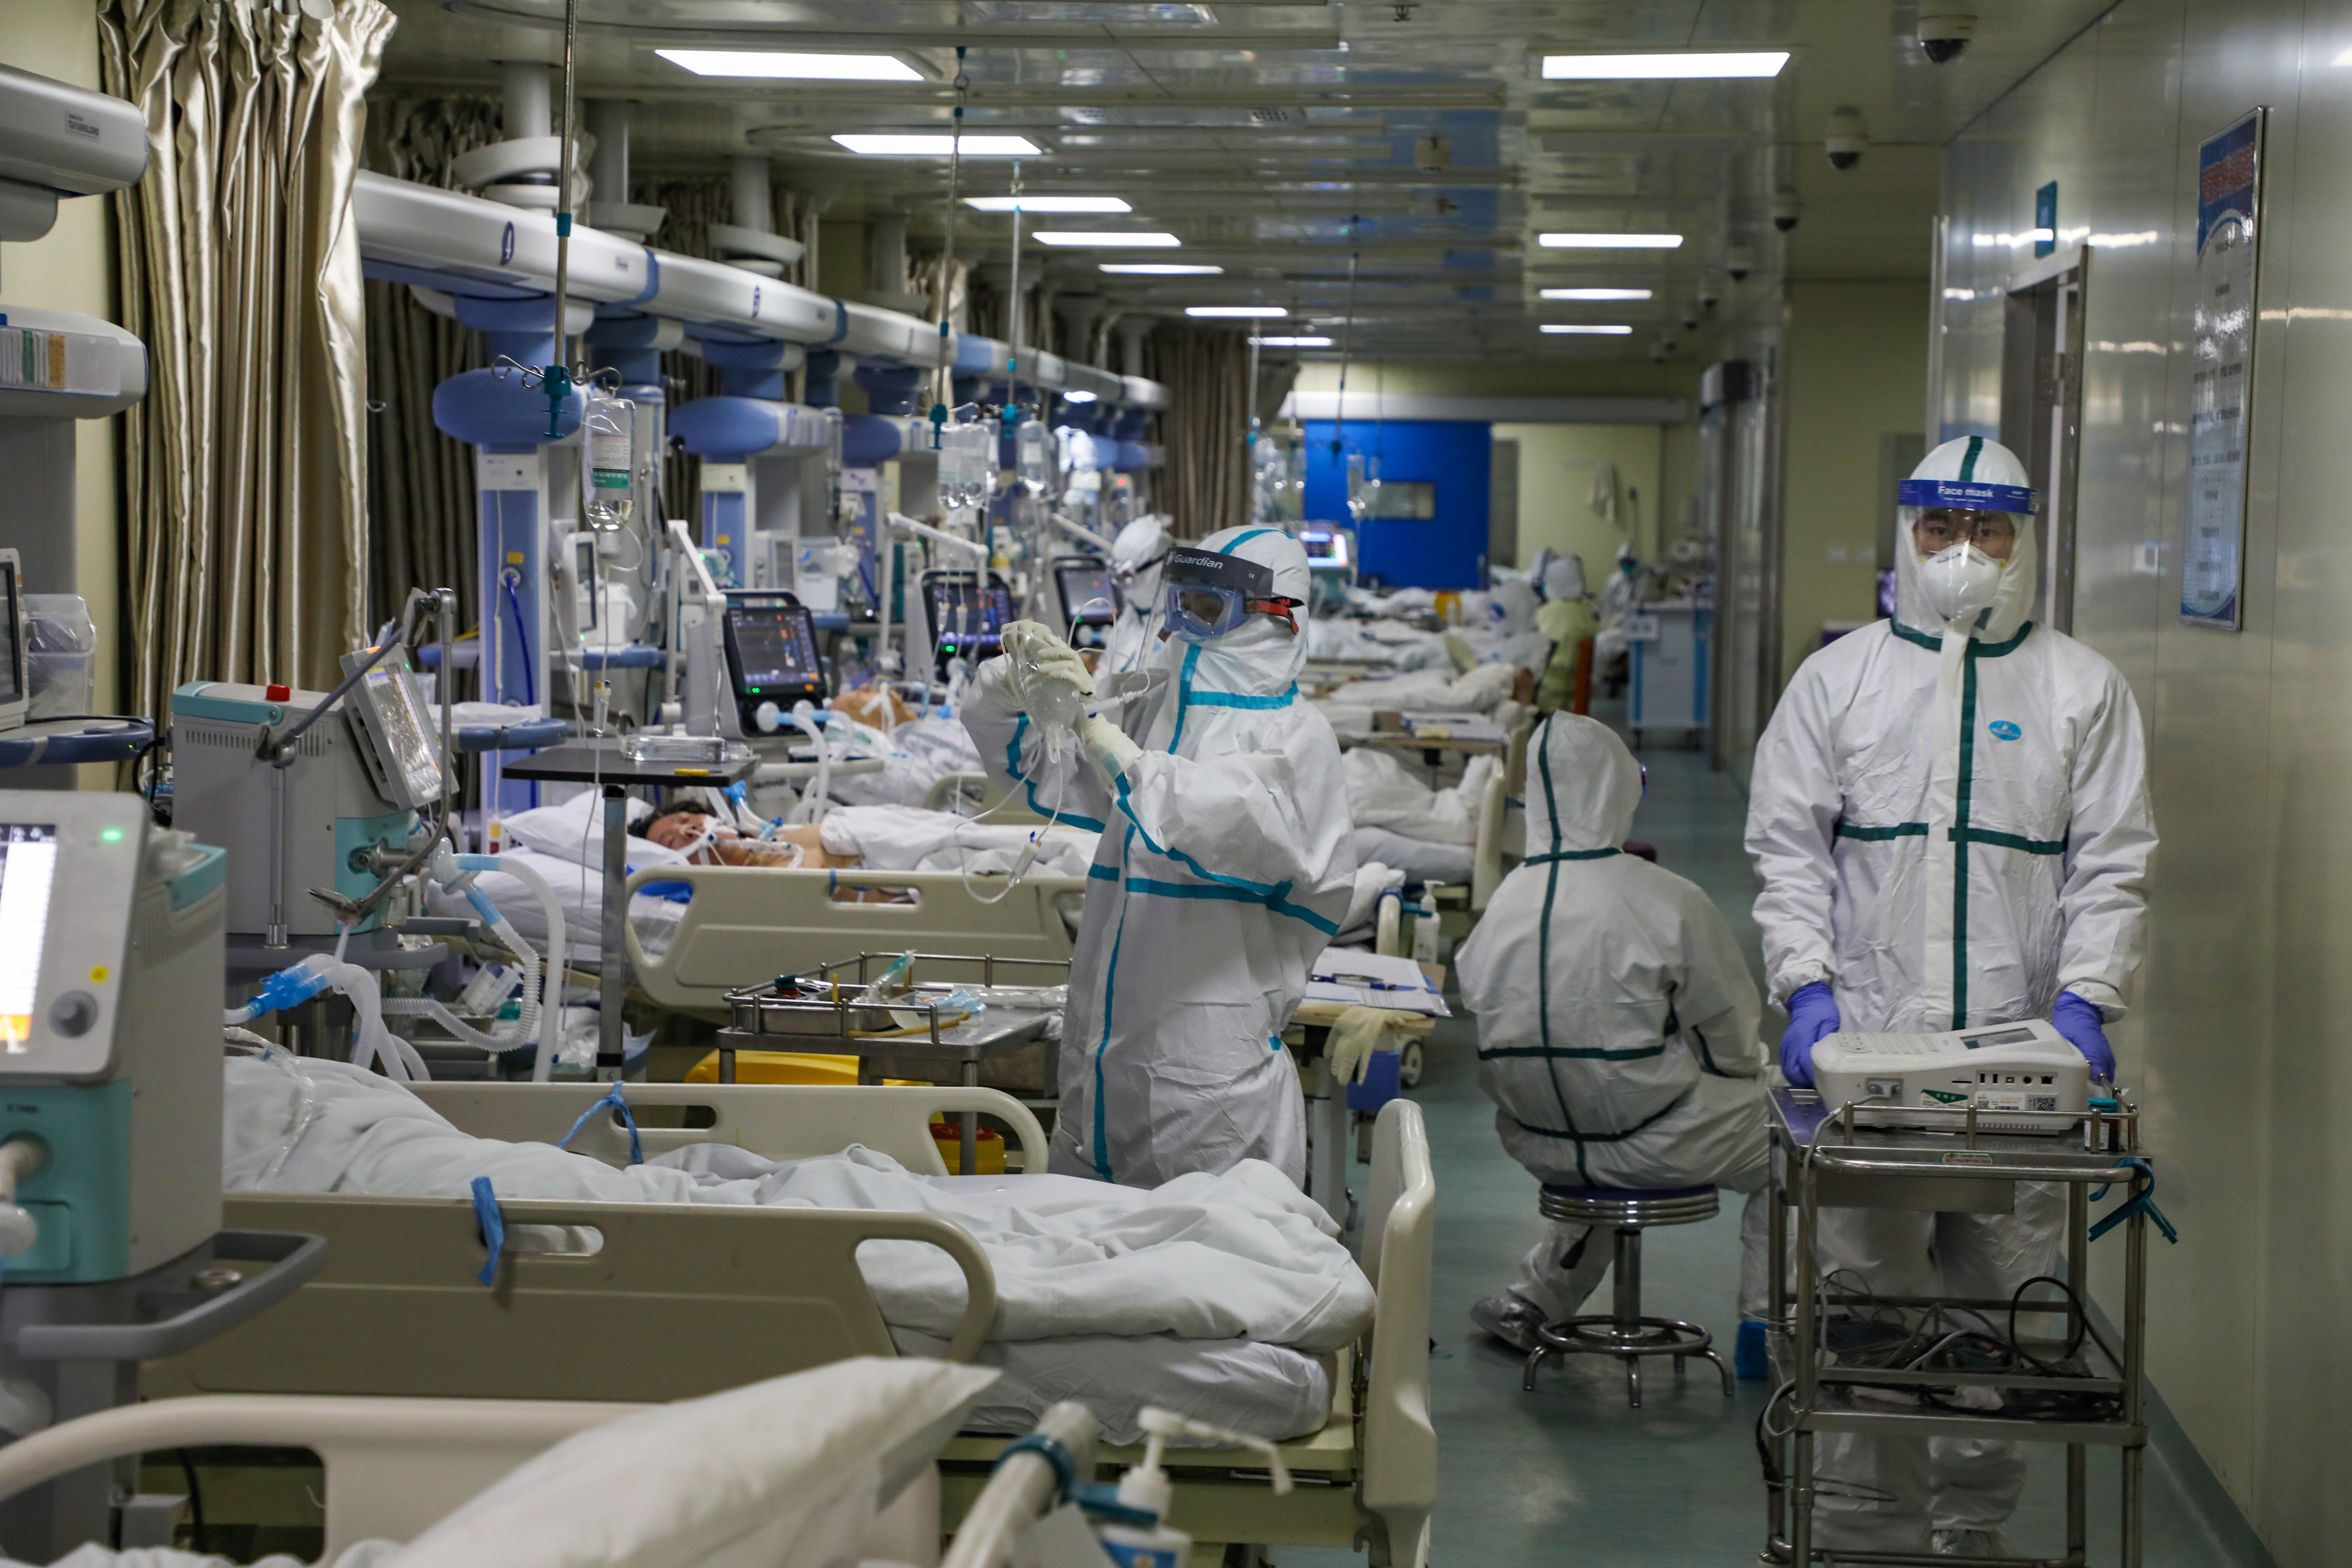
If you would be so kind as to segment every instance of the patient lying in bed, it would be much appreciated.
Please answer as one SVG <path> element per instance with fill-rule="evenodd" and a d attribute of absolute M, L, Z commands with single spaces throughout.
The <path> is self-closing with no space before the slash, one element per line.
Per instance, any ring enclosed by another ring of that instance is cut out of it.
<path fill-rule="evenodd" d="M 464 1134 L 398 1084 L 340 1063 L 274 1055 L 230 1058 L 226 1066 L 224 1184 L 226 1189 L 465 1197 L 475 1176 L 488 1176 L 499 1197 L 797 1206 L 932 1213 L 970 1232 L 988 1255 L 998 1283 L 999 1309 L 982 1360 L 1007 1373 L 981 1407 L 982 1430 L 1025 1431 L 1055 1399 L 1076 1396 L 1096 1411 L 1115 1442 L 1141 1441 L 1134 1418 L 1152 1403 L 1251 1435 L 1282 1439 L 1320 1428 L 1329 1411 L 1332 1352 L 1351 1343 L 1370 1325 L 1373 1293 L 1324 1213 L 1270 1165 L 1251 1160 L 1221 1175 L 1189 1174 L 1151 1192 L 1050 1175 L 946 1177 L 918 1174 L 864 1147 L 813 1159 L 773 1163 L 730 1144 L 691 1145 L 625 1171 L 545 1144 L 501 1142 Z M 938 1353 L 967 1300 L 961 1273 L 944 1253 L 918 1242 L 872 1241 L 859 1248 L 859 1265 L 902 1352 Z"/>
<path fill-rule="evenodd" d="M 961 870 L 975 876 L 1009 870 L 1037 827 L 968 819 L 942 812 L 893 805 L 838 807 L 816 827 L 794 829 L 793 843 L 752 837 L 708 809 L 685 807 L 657 814 L 646 802 L 633 799 L 625 863 L 628 869 L 693 863 L 786 868 L 804 864 L 830 868 L 866 868 L 890 870 Z M 564 909 L 570 961 L 593 964 L 601 953 L 604 850 L 600 801 L 584 794 L 572 800 L 515 814 L 503 818 L 504 852 L 546 879 Z M 666 952 L 684 916 L 690 891 L 684 883 L 654 883 L 630 896 L 628 918 L 646 952 L 657 957 Z M 537 895 L 520 877 L 492 870 L 481 874 L 477 883 L 524 937 L 543 944 L 547 924 Z M 1095 852 L 1097 834 L 1068 824 L 1046 828 L 1033 869 L 1035 875 L 1084 877 Z M 434 889 L 428 893 L 429 913 L 463 918 L 471 912 L 463 897 Z"/>

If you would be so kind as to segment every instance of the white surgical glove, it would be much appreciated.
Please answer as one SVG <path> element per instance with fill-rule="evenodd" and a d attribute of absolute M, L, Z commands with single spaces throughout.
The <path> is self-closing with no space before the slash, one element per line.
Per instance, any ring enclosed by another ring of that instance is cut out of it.
<path fill-rule="evenodd" d="M 1007 681 L 1012 694 L 1025 713 L 1041 722 L 1060 718 L 1076 708 L 1076 699 L 1093 697 L 1096 685 L 1080 655 L 1049 626 L 1024 619 L 1005 626 L 1003 634 L 1003 653 L 1008 664 Z"/>
<path fill-rule="evenodd" d="M 1086 715 L 1079 719 L 1074 728 L 1086 754 L 1107 784 L 1118 778 L 1143 751 L 1114 722 L 1099 715 Z"/>
<path fill-rule="evenodd" d="M 1324 1056 L 1334 1083 L 1362 1082 L 1368 1074 L 1370 1060 L 1394 1016 L 1391 1010 L 1352 1005 L 1343 1010 L 1327 1038 Z"/>

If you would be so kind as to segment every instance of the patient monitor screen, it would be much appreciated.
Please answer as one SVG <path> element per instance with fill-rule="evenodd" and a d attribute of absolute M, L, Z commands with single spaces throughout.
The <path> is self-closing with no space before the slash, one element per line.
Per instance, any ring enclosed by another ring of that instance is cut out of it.
<path fill-rule="evenodd" d="M 1066 616 L 1087 626 L 1108 626 L 1113 623 L 1119 604 L 1108 568 L 1098 564 L 1087 565 L 1061 565 L 1055 568 Z"/>
<path fill-rule="evenodd" d="M 1002 628 L 1014 619 L 1008 588 L 992 582 L 983 590 L 972 578 L 928 579 L 925 584 L 927 608 L 934 645 L 941 657 L 967 657 L 982 660 L 1002 651 Z"/>
<path fill-rule="evenodd" d="M 730 594 L 727 625 L 740 693 L 747 696 L 823 695 L 824 679 L 811 613 L 790 595 Z"/>
<path fill-rule="evenodd" d="M 55 824 L 0 824 L 0 1046 L 12 1052 L 24 1050 L 30 1039 L 58 847 Z"/>

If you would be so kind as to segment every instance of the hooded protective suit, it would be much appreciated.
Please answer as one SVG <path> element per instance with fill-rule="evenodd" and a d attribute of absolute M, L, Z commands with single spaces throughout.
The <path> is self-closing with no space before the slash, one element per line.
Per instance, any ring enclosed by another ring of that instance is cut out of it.
<path fill-rule="evenodd" d="M 1051 761 L 1008 687 L 1004 659 L 982 665 L 963 718 L 992 774 L 1044 812 L 1102 831 L 1074 957 L 1060 1056 L 1061 1105 L 1049 1160 L 1053 1171 L 1150 1187 L 1190 1171 L 1221 1173 L 1244 1158 L 1264 1158 L 1300 1182 L 1306 1159 L 1303 1097 L 1293 1063 L 1277 1037 L 1304 994 L 1308 969 L 1347 914 L 1356 867 L 1340 752 L 1328 722 L 1296 690 L 1307 639 L 1273 617 L 1253 614 L 1237 630 L 1209 641 L 1154 640 L 1143 668 L 1166 672 L 1166 684 L 1125 704 L 1118 722 L 1143 749 L 1107 784 L 1075 746 Z M 1269 565 L 1277 595 L 1305 601 L 1309 573 L 1301 545 L 1277 531 L 1251 528 L 1220 531 L 1199 545 Z"/>
<path fill-rule="evenodd" d="M 1103 673 L 1116 674 L 1142 668 L 1149 653 L 1156 647 L 1160 617 L 1160 569 L 1170 545 L 1167 531 L 1160 517 L 1147 516 L 1128 523 L 1114 540 L 1111 554 L 1112 572 L 1120 587 L 1121 607 L 1108 633 L 1105 651 L 1098 668 Z"/>
<path fill-rule="evenodd" d="M 1456 955 L 1463 999 L 1479 1019 L 1480 1085 L 1497 1105 L 1496 1126 L 1505 1150 L 1544 1182 L 1656 1189 L 1714 1184 L 1753 1194 L 1743 1236 L 1742 1317 L 1759 1320 L 1766 1310 L 1767 1112 L 1757 1038 L 1760 1005 L 1754 981 L 1722 913 L 1696 884 L 1621 850 L 1643 792 L 1639 766 L 1615 732 L 1593 719 L 1556 711 L 1537 731 L 1530 746 L 1526 860 L 1498 886 L 1478 926 Z M 1573 1315 L 1607 1268 L 1612 1248 L 1585 1243 L 1590 1227 L 1558 1223 L 1524 1261 L 1511 1289 L 1555 1319 Z"/>
<path fill-rule="evenodd" d="M 1967 437 L 1931 451 L 1902 489 L 1895 618 L 1848 635 L 1806 659 L 1785 692 L 1755 754 L 1746 844 L 1763 887 L 1755 907 L 1772 995 L 1826 981 L 1845 1030 L 1930 1031 L 2050 1016 L 2062 988 L 2116 1016 L 2141 949 L 2147 868 L 2155 845 L 2139 712 L 2123 677 L 2102 655 L 2029 620 L 2034 596 L 2033 501 L 2021 464 L 1999 444 Z M 1817 1505 L 1822 1544 L 1925 1552 L 1929 1528 L 1997 1531 L 2013 1510 L 2025 1468 L 2014 1445 L 1967 1439 L 1881 1440 L 1825 1434 L 1817 1449 L 1820 1476 L 1850 1484 Z M 2054 1188 L 2021 1183 L 2013 1215 L 1933 1215 L 1895 1210 L 1824 1210 L 1822 1266 L 1856 1269 L 1881 1294 L 1954 1293 L 1998 1299 L 2054 1265 L 2064 1203 Z M 1950 575 L 1932 583 L 1912 530 L 1930 505 L 2011 511 L 2017 533 L 2009 559 L 1993 569 L 1942 552 Z"/>

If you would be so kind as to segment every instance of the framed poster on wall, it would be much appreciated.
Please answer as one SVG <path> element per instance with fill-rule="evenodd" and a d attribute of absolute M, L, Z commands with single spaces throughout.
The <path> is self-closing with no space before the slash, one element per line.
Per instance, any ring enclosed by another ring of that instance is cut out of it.
<path fill-rule="evenodd" d="M 2264 110 L 2259 107 L 2199 146 L 2198 240 L 2191 326 L 2192 375 L 2188 495 L 2183 524 L 2181 616 L 2184 622 L 2230 630 L 2240 628 L 2258 264 L 2258 209 Z"/>

